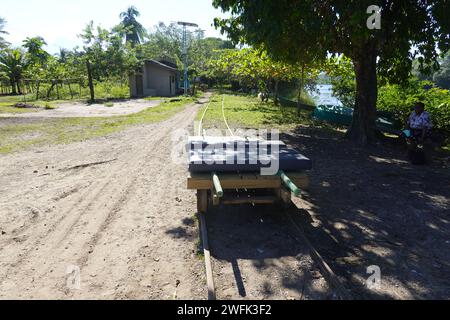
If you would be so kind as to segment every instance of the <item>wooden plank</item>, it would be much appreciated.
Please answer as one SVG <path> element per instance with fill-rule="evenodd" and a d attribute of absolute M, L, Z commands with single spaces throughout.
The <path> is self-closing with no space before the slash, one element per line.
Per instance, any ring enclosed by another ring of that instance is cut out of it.
<path fill-rule="evenodd" d="M 207 213 L 208 205 L 208 197 L 207 190 L 198 190 L 197 193 L 197 209 L 199 213 Z"/>
<path fill-rule="evenodd" d="M 262 176 L 254 173 L 234 174 L 222 174 L 218 174 L 222 188 L 223 189 L 276 189 L 281 187 L 282 183 L 280 177 L 276 176 Z M 187 188 L 193 190 L 213 190 L 214 185 L 210 174 L 192 174 L 187 180 Z M 307 190 L 309 183 L 309 178 L 306 173 L 292 172 L 288 172 L 287 174 L 291 179 L 300 189 Z"/>
<path fill-rule="evenodd" d="M 216 300 L 215 288 L 212 269 L 211 261 L 211 257 L 210 253 L 208 240 L 207 233 L 206 219 L 205 214 L 199 212 L 200 222 L 201 234 L 204 253 L 205 266 L 206 272 L 207 281 L 208 295 L 208 300 Z"/>
<path fill-rule="evenodd" d="M 227 205 L 230 204 L 272 204 L 276 202 L 278 198 L 271 196 L 254 196 L 252 197 L 231 198 L 223 198 L 221 202 L 222 203 Z"/>

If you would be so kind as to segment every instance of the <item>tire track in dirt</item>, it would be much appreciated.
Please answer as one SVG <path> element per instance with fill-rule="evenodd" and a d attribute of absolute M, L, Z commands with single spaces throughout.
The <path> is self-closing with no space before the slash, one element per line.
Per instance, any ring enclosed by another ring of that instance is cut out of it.
<path fill-rule="evenodd" d="M 83 192 L 59 200 L 60 202 L 71 203 L 67 209 L 44 234 L 33 233 L 22 245 L 22 250 L 15 248 L 3 248 L 2 257 L 9 257 L 9 267 L 5 268 L 1 278 L 0 292 L 8 292 L 8 288 L 14 290 L 18 297 L 25 296 L 30 297 L 29 291 L 33 292 L 32 297 L 52 297 L 61 295 L 51 290 L 64 288 L 65 276 L 61 277 L 61 270 L 54 271 L 55 267 L 65 261 L 75 260 L 82 267 L 89 264 L 89 258 L 111 224 L 119 218 L 118 214 L 121 210 L 130 200 L 130 194 L 135 193 L 139 189 L 136 185 L 138 180 L 149 173 L 143 171 L 147 164 L 159 158 L 157 163 L 153 164 L 154 170 L 149 172 L 153 174 L 158 173 L 158 164 L 165 169 L 164 179 L 170 179 L 170 166 L 164 166 L 164 161 L 168 157 L 158 157 L 160 150 L 170 146 L 169 134 L 172 129 L 186 127 L 195 117 L 197 108 L 190 106 L 186 110 L 179 113 L 169 120 L 149 128 L 145 138 L 137 139 L 134 135 L 127 140 L 136 146 L 136 152 L 128 152 L 119 158 L 120 164 L 110 164 L 99 170 L 112 172 L 104 178 L 94 183 Z M 17 250 L 21 251 L 12 262 L 11 258 Z M 21 283 L 11 283 L 11 279 L 21 279 Z M 112 202 L 111 198 L 120 194 L 118 200 Z M 44 245 L 43 249 L 34 249 L 40 245 Z M 143 145 L 136 144 L 136 140 L 140 141 Z M 157 191 L 163 193 L 162 188 Z M 66 295 L 68 290 L 63 290 Z M 5 286 L 5 280 L 9 280 Z"/>

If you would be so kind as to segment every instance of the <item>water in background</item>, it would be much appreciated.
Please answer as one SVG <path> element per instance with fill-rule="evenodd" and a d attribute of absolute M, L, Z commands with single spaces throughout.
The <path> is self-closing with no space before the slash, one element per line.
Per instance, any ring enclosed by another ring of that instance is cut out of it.
<path fill-rule="evenodd" d="M 333 92 L 332 85 L 327 84 L 323 84 L 321 85 L 317 85 L 315 91 L 309 92 L 309 93 L 314 100 L 317 106 L 318 105 L 329 105 L 342 106 L 342 104 L 340 100 L 334 96 L 333 97 Z"/>

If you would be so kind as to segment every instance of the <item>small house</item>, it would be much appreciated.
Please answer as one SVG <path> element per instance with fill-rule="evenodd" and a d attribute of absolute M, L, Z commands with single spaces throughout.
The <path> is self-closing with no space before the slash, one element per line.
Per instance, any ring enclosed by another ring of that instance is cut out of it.
<path fill-rule="evenodd" d="M 169 97 L 174 96 L 177 94 L 179 87 L 179 76 L 180 74 L 175 64 L 166 61 L 146 60 L 141 70 L 130 77 L 129 81 L 130 91 L 130 97 L 145 97 L 154 96 Z"/>

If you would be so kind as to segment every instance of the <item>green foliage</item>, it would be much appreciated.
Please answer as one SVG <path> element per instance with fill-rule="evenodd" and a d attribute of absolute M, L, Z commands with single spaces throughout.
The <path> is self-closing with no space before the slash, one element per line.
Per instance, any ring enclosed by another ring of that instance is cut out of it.
<path fill-rule="evenodd" d="M 48 110 L 52 110 L 56 109 L 56 106 L 48 102 L 45 102 L 43 105 L 44 109 Z"/>
<path fill-rule="evenodd" d="M 420 101 L 425 103 L 426 109 L 430 114 L 435 128 L 441 129 L 450 133 L 450 94 L 448 90 L 434 87 L 432 83 L 427 81 L 419 81 L 411 78 L 406 85 L 385 85 L 379 89 L 378 104 L 378 109 L 382 111 L 388 111 L 394 113 L 396 117 L 404 122 L 411 113 L 415 103 Z"/>
<path fill-rule="evenodd" d="M 433 76 L 433 80 L 436 84 L 438 86 L 445 89 L 449 89 L 450 91 L 450 51 L 448 51 L 445 55 L 440 63 L 440 70 L 437 71 Z"/>
<path fill-rule="evenodd" d="M 37 108 L 20 108 L 16 107 L 10 103 L 4 103 L 0 102 L 0 114 L 7 113 L 16 114 L 25 113 L 36 112 L 40 110 Z"/>
<path fill-rule="evenodd" d="M 120 18 L 123 19 L 117 30 L 118 30 L 120 34 L 125 35 L 126 42 L 135 45 L 141 43 L 146 35 L 146 31 L 144 27 L 135 19 L 140 16 L 139 11 L 134 6 L 130 6 L 125 12 L 120 13 Z"/>
<path fill-rule="evenodd" d="M 281 107 L 277 106 L 272 102 L 262 104 L 255 96 L 247 95 L 225 94 L 212 97 L 212 102 L 207 112 L 203 121 L 203 126 L 205 129 L 212 128 L 218 128 L 226 130 L 222 114 L 222 98 L 225 97 L 225 102 L 224 104 L 226 117 L 229 124 L 232 129 L 252 128 L 271 129 L 273 128 L 284 129 L 294 128 L 300 124 L 312 124 L 311 112 L 303 109 L 299 115 L 295 107 Z M 197 120 L 201 119 L 204 109 L 198 112 Z"/>
<path fill-rule="evenodd" d="M 325 70 L 329 76 L 329 79 L 333 87 L 333 94 L 342 102 L 344 106 L 353 108 L 355 103 L 356 89 L 356 84 L 354 68 L 353 64 L 351 60 L 342 55 L 341 56 L 328 58 L 324 66 Z"/>
<path fill-rule="evenodd" d="M 21 90 L 19 84 L 20 79 L 22 78 L 23 72 L 26 66 L 25 53 L 21 49 L 17 48 L 13 49 L 8 48 L 1 51 L 0 54 L 0 71 L 8 78 L 10 83 L 12 86 L 12 91 L 14 94 L 21 93 Z"/>
<path fill-rule="evenodd" d="M 379 51 L 380 61 L 379 66 L 381 71 L 398 80 L 407 79 L 414 55 L 420 52 L 423 57 L 419 60 L 423 68 L 434 65 L 437 60 L 436 41 L 442 51 L 447 51 L 450 45 L 449 39 L 450 27 L 447 16 L 442 12 L 448 12 L 448 2 L 444 0 L 437 0 L 430 3 L 414 0 L 392 2 L 377 0 L 325 1 L 310 0 L 306 1 L 279 0 L 254 3 L 243 0 L 213 0 L 214 5 L 232 13 L 230 18 L 215 20 L 215 24 L 230 35 L 234 41 L 262 45 L 271 53 L 281 58 L 295 62 L 309 58 L 326 58 L 329 52 L 342 53 L 354 60 L 359 59 L 358 55 L 370 49 Z M 372 5 L 380 6 L 382 15 L 382 26 L 380 30 L 370 30 L 367 26 L 367 8 Z M 415 46 L 415 52 L 410 52 L 411 45 Z"/>
<path fill-rule="evenodd" d="M 299 94 L 298 90 L 299 82 L 298 78 L 297 81 L 285 82 L 280 83 L 280 87 L 279 92 L 281 105 L 289 104 L 291 106 L 296 106 L 296 100 L 302 104 L 303 104 L 315 107 L 316 103 L 306 90 L 302 90 L 301 95 L 299 100 Z M 315 86 L 311 83 L 306 85 L 307 89 L 315 90 Z"/>
<path fill-rule="evenodd" d="M 182 29 L 174 23 L 167 25 L 161 22 L 153 28 L 153 32 L 148 35 L 148 41 L 142 45 L 140 49 L 142 58 L 153 59 L 159 60 L 160 59 L 164 59 L 169 61 L 173 61 L 181 67 L 182 55 Z M 191 36 L 188 36 L 189 42 L 191 42 Z"/>
<path fill-rule="evenodd" d="M 27 60 L 28 58 L 30 64 L 37 64 L 40 66 L 44 66 L 47 61 L 49 57 L 49 54 L 43 49 L 43 45 L 48 45 L 42 37 L 35 37 L 31 38 L 27 37 L 23 42 L 23 46 L 27 51 Z"/>
<path fill-rule="evenodd" d="M 448 17 L 449 5 L 447 0 L 423 1 L 414 0 L 396 1 L 368 0 L 331 1 L 303 0 L 254 1 L 240 0 L 214 0 L 213 5 L 231 13 L 229 18 L 215 20 L 215 25 L 228 34 L 234 41 L 262 47 L 273 57 L 293 63 L 307 63 L 311 61 L 325 61 L 332 54 L 343 54 L 353 61 L 357 80 L 354 118 L 348 136 L 363 144 L 373 141 L 375 136 L 377 73 L 392 82 L 402 83 L 409 78 L 413 59 L 418 57 L 419 69 L 425 73 L 436 67 L 439 51 L 446 52 L 450 47 L 450 25 Z M 381 12 L 382 25 L 380 29 L 371 29 L 367 27 L 368 18 L 367 9 L 373 5 L 377 5 Z"/>
<path fill-rule="evenodd" d="M 415 103 L 421 101 L 425 103 L 434 123 L 437 128 L 449 131 L 450 119 L 450 98 L 449 91 L 437 87 L 430 81 L 421 81 L 414 77 L 412 77 L 402 84 L 391 84 L 385 78 L 378 82 L 383 84 L 378 89 L 378 96 L 377 109 L 380 111 L 387 111 L 392 113 L 403 123 L 410 114 Z M 344 105 L 348 107 L 353 107 L 355 99 L 356 89 L 356 85 L 353 64 L 349 59 L 342 56 L 328 59 L 325 69 L 330 77 L 333 87 L 334 95 L 339 98 Z"/>
<path fill-rule="evenodd" d="M 97 98 L 102 99 L 128 99 L 130 94 L 129 89 L 127 82 L 123 83 L 111 80 L 100 82 L 95 84 L 95 90 Z"/>
<path fill-rule="evenodd" d="M 135 48 L 130 45 L 124 45 L 122 42 L 122 35 L 115 30 L 109 30 L 99 27 L 95 27 L 93 22 L 91 21 L 79 36 L 83 41 L 84 45 L 83 47 L 84 51 L 81 55 L 82 59 L 87 59 L 91 62 L 93 78 L 98 81 L 113 77 L 117 78 L 126 79 L 130 73 L 134 71 L 139 63 L 136 57 Z M 79 66 L 85 69 L 85 64 L 80 62 Z"/>
<path fill-rule="evenodd" d="M 249 48 L 240 50 L 234 49 L 222 50 L 219 55 L 210 60 L 209 64 L 210 76 L 215 77 L 222 85 L 224 82 L 233 83 L 238 83 L 240 88 L 247 92 L 251 89 L 256 89 L 266 92 L 273 91 L 276 104 L 278 95 L 280 83 L 298 82 L 298 88 L 302 89 L 307 86 L 313 87 L 318 74 L 318 70 L 310 66 L 306 70 L 304 65 L 287 63 L 271 59 L 266 51 Z"/>
<path fill-rule="evenodd" d="M 183 67 L 182 40 L 183 34 L 182 28 L 174 23 L 167 25 L 162 22 L 155 26 L 148 36 L 148 40 L 137 49 L 137 55 L 141 60 L 146 59 L 164 60 L 176 64 L 181 71 Z M 216 38 L 204 38 L 204 32 L 201 30 L 196 30 L 192 33 L 188 32 L 187 36 L 188 50 L 188 61 L 189 77 L 191 82 L 198 77 L 208 80 L 212 79 L 210 68 L 209 61 L 217 56 L 221 50 L 234 48 L 231 42 Z"/>
<path fill-rule="evenodd" d="M 5 48 L 6 48 L 8 44 L 3 37 L 4 34 L 8 34 L 7 33 L 4 29 L 6 24 L 6 20 L 4 18 L 0 17 L 0 49 Z"/>

